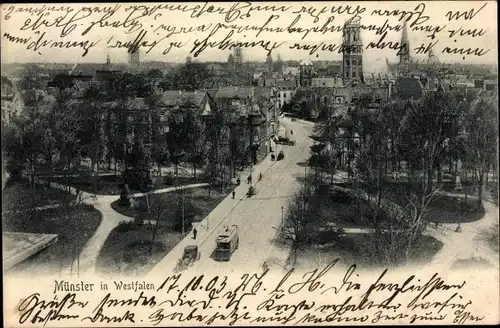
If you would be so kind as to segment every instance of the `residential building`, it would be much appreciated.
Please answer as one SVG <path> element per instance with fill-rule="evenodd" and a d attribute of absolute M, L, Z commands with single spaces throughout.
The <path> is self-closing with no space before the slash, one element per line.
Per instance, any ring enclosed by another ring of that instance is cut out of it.
<path fill-rule="evenodd" d="M 239 118 L 237 123 L 246 127 L 246 131 L 243 137 L 248 139 L 248 157 L 245 159 L 247 163 L 255 164 L 266 156 L 269 152 L 271 142 L 270 137 L 277 131 L 277 120 L 278 116 L 276 110 L 275 103 L 273 102 L 271 88 L 257 87 L 236 87 L 220 87 L 215 94 L 215 100 L 219 108 L 230 111 Z"/>
<path fill-rule="evenodd" d="M 342 78 L 338 77 L 322 77 L 320 78 L 312 78 L 311 82 L 311 86 L 314 87 L 318 88 L 323 87 L 330 88 L 341 87 L 343 86 L 343 82 Z"/>
<path fill-rule="evenodd" d="M 281 110 L 286 103 L 290 103 L 297 89 L 297 82 L 294 80 L 276 80 L 272 89 L 273 89 L 275 93 L 275 105 L 277 110 Z"/>

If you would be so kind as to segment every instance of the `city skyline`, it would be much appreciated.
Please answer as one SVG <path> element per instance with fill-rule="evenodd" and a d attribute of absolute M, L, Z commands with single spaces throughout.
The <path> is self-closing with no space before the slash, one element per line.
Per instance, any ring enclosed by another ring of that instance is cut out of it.
<path fill-rule="evenodd" d="M 496 19 L 496 12 L 484 9 L 479 11 L 480 6 L 475 6 L 477 13 L 473 20 L 453 21 L 447 22 L 444 16 L 447 9 L 442 3 L 426 3 L 426 13 L 442 13 L 443 18 L 430 17 L 428 26 L 446 25 L 446 28 L 435 37 L 439 42 L 433 52 L 444 63 L 497 64 L 497 50 L 495 46 L 482 56 L 466 56 L 442 53 L 441 49 L 446 46 L 451 47 L 458 42 L 461 47 L 479 48 L 496 43 L 497 30 L 490 25 L 480 26 L 476 24 Z M 127 48 L 111 49 L 106 43 L 112 43 L 121 38 L 123 42 L 134 40 L 138 32 L 126 35 L 122 29 L 93 28 L 85 37 L 89 40 L 101 40 L 85 57 L 81 57 L 82 49 L 67 49 L 47 48 L 40 50 L 41 55 L 29 50 L 21 52 L 22 46 L 13 42 L 5 43 L 2 49 L 2 61 L 6 63 L 15 62 L 25 62 L 90 63 L 105 62 L 109 53 L 112 62 L 127 62 Z M 166 44 L 159 45 L 149 52 L 141 51 L 141 61 L 157 61 L 177 63 L 185 62 L 186 56 L 191 56 L 194 61 L 226 61 L 231 50 L 206 49 L 197 58 L 190 52 L 196 39 L 200 41 L 210 32 L 212 27 L 221 22 L 222 17 L 204 16 L 194 20 L 185 19 L 186 14 L 170 14 L 168 23 L 150 24 L 156 28 L 147 31 L 150 35 L 156 31 L 171 31 L 174 27 L 178 29 L 203 26 L 208 27 L 205 32 L 195 32 L 178 35 L 172 35 L 168 37 L 169 42 L 186 42 L 182 48 L 172 50 L 165 55 L 161 52 Z M 260 39 L 275 42 L 279 41 L 285 43 L 271 53 L 275 59 L 279 53 L 284 60 L 341 60 L 342 53 L 317 50 L 312 56 L 305 50 L 290 49 L 297 41 L 302 45 L 339 45 L 343 42 L 341 32 L 310 33 L 302 41 L 300 33 L 283 33 L 262 32 L 257 39 L 255 31 L 250 33 L 236 33 L 230 38 L 241 43 Z M 377 43 L 381 37 L 374 32 L 362 29 L 361 34 L 364 50 L 365 68 L 375 72 L 385 65 L 386 58 L 391 62 L 396 62 L 398 58 L 397 51 L 389 49 L 366 49 L 371 42 Z M 422 44 L 436 41 L 426 36 L 428 33 L 410 28 L 408 34 L 412 47 L 411 52 L 412 58 L 423 60 L 427 59 L 427 54 L 416 54 L 414 49 Z M 361 25 L 382 27 L 386 18 L 389 26 L 402 25 L 396 17 L 386 17 L 361 14 Z M 243 47 L 244 61 L 264 61 L 268 52 L 259 47 L 249 48 Z M 448 35 L 452 29 L 459 31 L 460 27 L 464 31 L 468 29 L 483 29 L 485 33 L 480 37 L 474 38 L 466 35 L 461 37 L 455 36 L 451 39 Z M 21 22 L 10 24 L 11 20 L 6 22 L 5 32 L 21 37 L 27 37 L 30 33 L 21 33 L 14 27 Z M 297 15 L 288 13 L 280 13 L 280 24 L 274 24 L 273 28 L 279 26 L 286 27 Z M 383 42 L 400 42 L 401 32 L 388 30 Z M 251 25 L 262 26 L 269 15 L 253 13 Z M 313 25 L 314 18 L 301 13 L 300 24 L 295 25 L 302 28 Z M 60 29 L 44 29 L 46 38 L 57 40 Z M 230 29 L 221 28 L 210 40 L 221 41 Z M 407 9 L 407 5 L 399 2 L 390 4 L 389 9 L 398 10 Z M 458 3 L 453 9 L 465 11 L 472 8 L 470 3 Z M 339 25 L 351 18 L 347 15 L 337 15 L 333 21 Z M 369 13 L 377 9 L 373 2 L 367 2 L 362 4 Z M 324 3 L 311 3 L 311 8 L 319 10 Z M 146 26 L 153 21 L 145 17 L 142 24 Z M 322 16 L 317 26 L 321 26 L 326 20 Z M 236 22 L 240 27 L 249 22 L 242 23 Z M 77 37 L 75 41 L 82 41 Z M 164 35 L 158 32 L 159 37 Z"/>

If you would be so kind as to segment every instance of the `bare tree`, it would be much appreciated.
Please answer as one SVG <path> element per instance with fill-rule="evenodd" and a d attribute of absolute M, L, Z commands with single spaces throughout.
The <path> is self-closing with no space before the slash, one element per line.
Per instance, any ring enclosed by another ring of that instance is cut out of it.
<path fill-rule="evenodd" d="M 278 238 L 286 245 L 291 246 L 292 250 L 290 261 L 293 267 L 296 263 L 298 250 L 302 248 L 307 241 L 307 237 L 313 227 L 313 224 L 318 221 L 319 216 L 315 215 L 315 206 L 309 203 L 315 199 L 313 196 L 312 190 L 308 185 L 304 183 L 301 188 L 300 192 L 292 198 L 287 207 L 287 212 L 284 219 L 283 225 L 279 231 Z"/>
<path fill-rule="evenodd" d="M 77 196 L 73 199 L 69 197 L 62 199 L 60 204 L 58 208 L 62 216 L 65 220 L 67 225 L 74 226 L 76 225 L 75 219 L 76 221 L 78 218 L 78 212 L 77 208 L 83 204 L 83 201 L 80 195 L 75 195 Z M 70 273 L 71 277 L 74 273 L 75 269 L 77 277 L 79 277 L 80 271 L 80 258 L 81 246 L 78 239 L 76 237 L 75 242 L 70 248 L 62 250 L 65 252 L 70 252 L 71 256 Z M 67 263 L 61 263 L 61 267 Z"/>
<path fill-rule="evenodd" d="M 152 201 L 148 193 L 145 197 L 147 200 L 148 213 L 150 214 L 147 224 L 151 237 L 150 242 L 149 254 L 152 255 L 153 250 L 159 230 L 165 223 L 165 215 L 169 209 L 166 202 L 163 202 L 160 197 L 152 199 L 156 199 Z"/>
<path fill-rule="evenodd" d="M 468 145 L 467 150 L 474 165 L 475 173 L 477 177 L 478 197 L 477 207 L 480 208 L 483 194 L 483 190 L 485 178 L 485 174 L 488 174 L 488 164 L 493 154 L 497 151 L 496 146 L 496 137 L 498 136 L 497 117 L 496 113 L 498 109 L 498 101 L 492 96 L 480 94 L 476 100 L 472 103 L 471 110 L 466 129 L 468 133 L 467 140 Z"/>

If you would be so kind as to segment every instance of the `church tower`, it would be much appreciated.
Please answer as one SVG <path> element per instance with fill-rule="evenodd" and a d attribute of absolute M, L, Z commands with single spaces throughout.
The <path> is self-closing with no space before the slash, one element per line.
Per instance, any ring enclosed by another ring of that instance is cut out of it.
<path fill-rule="evenodd" d="M 138 68 L 140 64 L 140 55 L 139 50 L 138 48 L 135 52 L 131 53 L 129 53 L 129 66 L 133 67 L 134 68 Z"/>
<path fill-rule="evenodd" d="M 304 87 L 310 87 L 312 83 L 313 63 L 309 60 L 305 60 L 307 61 L 301 61 L 299 65 L 299 86 Z"/>
<path fill-rule="evenodd" d="M 241 65 L 243 62 L 243 52 L 241 47 L 234 47 L 233 49 L 234 63 L 237 65 Z"/>
<path fill-rule="evenodd" d="M 344 84 L 356 79 L 363 80 L 363 61 L 362 57 L 363 47 L 360 32 L 360 17 L 347 23 L 344 28 L 343 43 L 343 68 L 342 72 L 343 76 Z"/>
<path fill-rule="evenodd" d="M 109 52 L 107 54 L 107 58 L 105 68 L 105 70 L 109 70 L 107 71 L 111 70 L 111 62 Z"/>
<path fill-rule="evenodd" d="M 274 72 L 273 71 L 273 60 L 271 54 L 268 54 L 266 60 L 267 71 L 270 73 Z"/>
<path fill-rule="evenodd" d="M 408 36 L 407 25 L 405 21 L 403 28 L 402 34 L 401 41 L 400 43 L 402 48 L 401 49 L 399 55 L 399 64 L 406 64 L 410 62 L 411 62 L 410 53 L 410 44 Z"/>

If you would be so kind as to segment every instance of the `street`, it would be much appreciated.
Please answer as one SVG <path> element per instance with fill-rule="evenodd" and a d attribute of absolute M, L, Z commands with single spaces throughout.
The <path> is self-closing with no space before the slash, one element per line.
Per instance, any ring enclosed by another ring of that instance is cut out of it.
<path fill-rule="evenodd" d="M 295 146 L 287 146 L 277 145 L 277 152 L 283 149 L 285 156 L 283 160 L 271 167 L 256 186 L 257 194 L 249 198 L 243 198 L 228 216 L 224 220 L 219 229 L 207 237 L 205 241 L 200 245 L 201 257 L 189 270 L 201 272 L 212 271 L 228 273 L 243 270 L 251 272 L 260 270 L 265 260 L 270 269 L 283 267 L 289 251 L 274 244 L 274 239 L 281 224 L 282 214 L 281 207 L 286 208 L 289 197 L 295 193 L 299 186 L 297 178 L 304 175 L 305 167 L 298 164 L 306 161 L 309 157 L 309 147 L 313 143 L 299 123 L 293 123 L 286 119 L 287 130 L 295 131 L 290 137 L 297 142 Z M 212 257 L 212 253 L 215 249 L 217 235 L 226 227 L 234 224 L 238 226 L 240 243 L 228 262 L 217 262 Z"/>
<path fill-rule="evenodd" d="M 183 272 L 197 273 L 218 272 L 225 273 L 262 270 L 262 266 L 265 260 L 271 270 L 283 268 L 289 250 L 274 244 L 274 240 L 281 223 L 283 205 L 286 215 L 286 206 L 289 199 L 296 192 L 299 185 L 298 178 L 305 175 L 305 166 L 298 164 L 306 162 L 310 155 L 309 151 L 312 141 L 309 137 L 310 131 L 306 131 L 300 123 L 284 119 L 287 130 L 294 130 L 291 140 L 296 140 L 296 144 L 292 146 L 277 145 L 275 153 L 283 150 L 285 156 L 283 160 L 273 163 L 263 175 L 262 180 L 256 184 L 256 194 L 248 199 L 245 195 L 240 199 L 226 199 L 220 206 L 226 206 L 225 201 L 231 201 L 235 203 L 234 207 L 222 218 L 212 216 L 210 219 L 213 225 L 206 236 L 199 236 L 196 243 L 189 234 L 186 238 L 188 244 L 197 244 L 201 255 L 200 259 Z M 238 225 L 239 246 L 232 255 L 229 262 L 218 262 L 211 257 L 215 249 L 217 236 L 229 225 Z M 174 267 L 180 257 L 180 252 L 171 252 L 150 272 L 152 273 L 168 271 L 170 267 Z M 255 170 L 254 175 L 254 183 L 258 178 L 259 170 Z M 244 190 L 248 189 L 247 181 L 242 181 Z M 219 212 L 217 207 L 212 213 Z"/>

